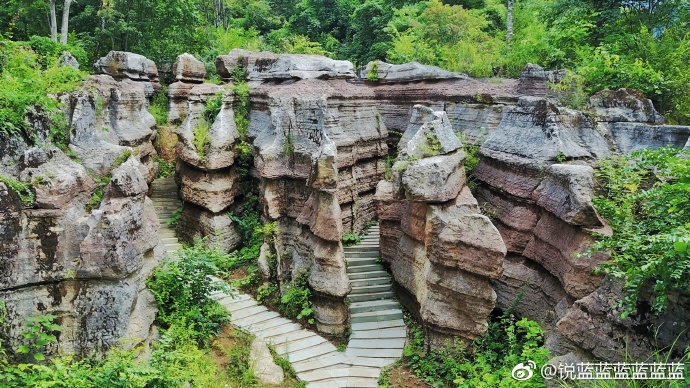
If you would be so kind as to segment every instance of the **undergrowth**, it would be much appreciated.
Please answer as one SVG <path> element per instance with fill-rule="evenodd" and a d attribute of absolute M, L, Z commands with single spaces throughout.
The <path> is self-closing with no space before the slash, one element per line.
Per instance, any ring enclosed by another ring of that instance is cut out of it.
<path fill-rule="evenodd" d="M 454 342 L 447 342 L 444 347 L 431 349 L 426 345 L 422 328 L 418 326 L 408 319 L 409 334 L 408 343 L 403 351 L 403 360 L 417 376 L 433 387 L 513 387 L 518 383 L 510 374 L 517 364 L 531 360 L 541 366 L 549 359 L 548 351 L 542 347 L 544 332 L 537 323 L 524 318 L 519 320 L 509 313 L 504 313 L 499 317 L 489 321 L 489 327 L 486 335 L 474 341 L 467 350 L 457 338 Z M 536 373 L 533 378 L 520 384 L 521 387 L 544 387 L 544 380 Z M 384 379 L 379 386 L 388 386 Z"/>
<path fill-rule="evenodd" d="M 24 182 L 19 181 L 9 176 L 0 175 L 0 182 L 3 182 L 8 188 L 16 193 L 19 197 L 22 203 L 25 207 L 29 207 L 33 204 L 35 200 L 35 196 L 30 183 Z"/>
<path fill-rule="evenodd" d="M 671 148 L 662 148 L 655 150 L 646 150 L 602 161 L 595 173 L 600 194 L 592 201 L 600 215 L 606 218 L 613 231 L 611 236 L 599 235 L 593 250 L 610 252 L 611 260 L 597 270 L 624 280 L 626 295 L 619 301 L 623 317 L 637 311 L 639 295 L 646 289 L 651 289 L 651 305 L 654 312 L 660 312 L 667 307 L 669 293 L 674 292 L 688 293 L 687 285 L 690 280 L 690 163 L 688 159 L 690 152 Z"/>

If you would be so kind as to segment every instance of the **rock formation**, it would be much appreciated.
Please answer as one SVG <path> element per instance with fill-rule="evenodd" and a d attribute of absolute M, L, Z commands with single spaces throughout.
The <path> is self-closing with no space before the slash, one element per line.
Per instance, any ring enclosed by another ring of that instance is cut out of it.
<path fill-rule="evenodd" d="M 158 222 L 152 203 L 147 197 L 148 184 L 155 174 L 151 156 L 154 151 L 151 142 L 154 120 L 147 111 L 146 84 L 156 79 L 155 66 L 149 68 L 150 61 L 130 53 L 116 52 L 98 61 L 97 68 L 108 73 L 89 77 L 81 91 L 62 96 L 71 130 L 69 148 L 73 159 L 56 147 L 21 144 L 4 157 L 15 161 L 13 168 L 3 168 L 2 174 L 32 184 L 36 200 L 28 207 L 24 206 L 14 191 L 5 184 L 0 184 L 0 296 L 7 308 L 9 324 L 3 328 L 3 335 L 13 347 L 18 345 L 26 317 L 50 313 L 58 316 L 57 321 L 63 328 L 54 351 L 84 355 L 109 349 L 123 336 L 140 341 L 149 339 L 156 309 L 152 295 L 146 290 L 144 280 L 162 258 L 163 248 L 156 235 Z M 92 199 L 100 176 L 110 176 L 109 184 L 104 187 L 100 203 Z M 135 73 L 138 64 L 147 65 Z"/>
<path fill-rule="evenodd" d="M 391 180 L 378 182 L 376 197 L 381 232 L 382 260 L 389 265 L 396 282 L 403 288 L 401 300 L 406 307 L 421 319 L 427 329 L 427 339 L 438 346 L 454 336 L 460 336 L 466 343 L 484 334 L 487 328 L 486 318 L 494 308 L 496 297 L 489 280 L 501 277 L 506 249 L 499 233 L 487 217 L 481 214 L 477 203 L 465 183 L 464 161 L 466 154 L 459 150 L 461 144 L 453 132 L 445 112 L 435 112 L 425 106 L 415 105 L 412 122 L 400 141 L 398 161 L 393 165 Z"/>

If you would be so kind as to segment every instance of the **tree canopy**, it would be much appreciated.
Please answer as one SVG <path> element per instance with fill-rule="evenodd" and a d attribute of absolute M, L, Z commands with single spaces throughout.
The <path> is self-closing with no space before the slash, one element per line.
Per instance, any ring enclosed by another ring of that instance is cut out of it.
<path fill-rule="evenodd" d="M 396 63 L 413 60 L 480 77 L 518 75 L 527 62 L 536 63 L 548 69 L 567 68 L 583 77 L 586 92 L 625 86 L 642 90 L 673 123 L 690 123 L 690 27 L 690 0 L 514 0 L 512 37 L 507 45 L 507 0 L 106 0 L 7 0 L 0 8 L 0 33 L 4 39 L 27 41 L 34 35 L 56 39 L 62 27 L 68 28 L 67 44 L 84 48 L 91 62 L 113 49 L 138 52 L 156 61 L 164 75 L 178 54 L 189 52 L 211 65 L 215 56 L 236 47 L 284 52 L 315 53 L 352 61 L 359 66 L 375 59 Z"/>

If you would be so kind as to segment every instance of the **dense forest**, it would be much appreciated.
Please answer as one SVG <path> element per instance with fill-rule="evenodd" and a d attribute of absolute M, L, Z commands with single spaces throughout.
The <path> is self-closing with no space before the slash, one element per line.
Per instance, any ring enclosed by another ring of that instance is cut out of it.
<path fill-rule="evenodd" d="M 140 53 L 154 60 L 165 75 L 178 53 L 189 52 L 206 62 L 211 70 L 215 56 L 237 47 L 285 52 L 321 54 L 362 65 L 376 59 L 396 63 L 415 61 L 469 74 L 476 77 L 518 76 L 526 62 L 536 63 L 548 69 L 569 69 L 568 86 L 586 93 L 606 88 L 632 87 L 643 91 L 666 116 L 669 123 L 690 123 L 690 2 L 686 0 L 431 0 L 106 0 L 55 1 L 9 0 L 0 7 L 0 38 L 26 42 L 33 36 L 49 37 L 68 44 L 78 52 L 77 58 L 90 63 L 110 50 L 122 50 Z"/>

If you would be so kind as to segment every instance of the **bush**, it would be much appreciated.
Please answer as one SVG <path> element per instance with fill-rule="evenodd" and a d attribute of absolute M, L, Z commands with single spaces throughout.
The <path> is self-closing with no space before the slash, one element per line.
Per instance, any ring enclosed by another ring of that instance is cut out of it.
<path fill-rule="evenodd" d="M 625 279 L 625 290 L 627 294 L 619 303 L 623 307 L 622 318 L 636 311 L 640 294 L 646 286 L 652 289 L 651 303 L 653 311 L 658 313 L 666 307 L 669 292 L 678 291 L 687 293 L 687 285 L 690 280 L 690 183 L 690 165 L 687 158 L 690 152 L 669 148 L 661 148 L 657 150 L 647 150 L 603 161 L 595 173 L 601 194 L 592 201 L 600 215 L 606 218 L 613 231 L 612 236 L 599 235 L 593 250 L 610 252 L 612 259 L 598 270 L 612 276 Z"/>
<path fill-rule="evenodd" d="M 147 281 L 147 285 L 154 295 L 159 307 L 158 319 L 166 330 L 176 326 L 189 327 L 191 338 L 200 344 L 207 345 L 211 336 L 218 333 L 220 329 L 229 319 L 227 311 L 209 296 L 211 292 L 218 291 L 231 292 L 225 283 L 211 282 L 209 276 L 215 276 L 219 274 L 218 267 L 214 264 L 223 254 L 214 249 L 205 248 L 203 241 L 198 241 L 192 246 L 178 251 L 164 262 Z"/>
<path fill-rule="evenodd" d="M 537 323 L 524 318 L 517 321 L 511 314 L 507 313 L 497 319 L 489 322 L 489 328 L 486 335 L 473 343 L 470 351 L 465 350 L 457 338 L 454 343 L 447 343 L 444 347 L 430 351 L 425 344 L 422 328 L 410 323 L 410 332 L 408 342 L 403 352 L 405 363 L 421 378 L 432 386 L 483 387 L 514 387 L 516 382 L 511 375 L 512 369 L 519 363 L 531 360 L 542 366 L 548 359 L 548 352 L 542 345 L 544 332 Z M 544 387 L 544 381 L 537 371 L 532 379 L 521 383 L 520 387 Z"/>
<path fill-rule="evenodd" d="M 313 308 L 311 300 L 311 291 L 308 284 L 309 272 L 300 274 L 296 277 L 281 298 L 279 309 L 284 316 L 291 319 L 304 320 L 310 324 L 314 324 L 313 312 Z"/>
<path fill-rule="evenodd" d="M 200 118 L 197 126 L 193 130 L 193 143 L 195 147 L 197 153 L 200 159 L 204 159 L 211 143 L 211 139 L 209 133 L 210 129 L 210 125 L 204 118 Z"/>
<path fill-rule="evenodd" d="M 34 132 L 26 118 L 29 113 L 35 118 L 49 123 L 49 139 L 60 146 L 66 146 L 69 140 L 66 121 L 63 114 L 59 110 L 59 102 L 48 95 L 75 90 L 85 77 L 85 73 L 70 67 L 61 67 L 57 65 L 57 59 L 48 48 L 43 47 L 43 39 L 37 39 L 32 44 L 44 53 L 39 55 L 31 48 L 31 42 L 3 42 L 0 46 L 0 112 L 0 137 L 9 138 L 23 137 L 36 143 L 40 138 Z"/>

